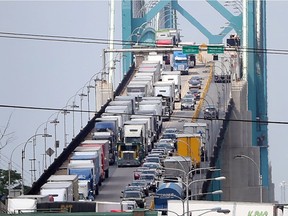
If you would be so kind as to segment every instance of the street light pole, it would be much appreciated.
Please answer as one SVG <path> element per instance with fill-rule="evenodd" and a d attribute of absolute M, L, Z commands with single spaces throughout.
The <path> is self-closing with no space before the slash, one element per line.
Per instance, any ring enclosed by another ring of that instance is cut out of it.
<path fill-rule="evenodd" d="M 24 166 L 25 152 L 26 146 L 30 140 L 37 136 L 41 136 L 39 135 L 44 136 L 48 134 L 35 134 L 32 136 L 26 141 L 24 146 L 22 150 L 22 164 L 21 169 L 22 181 L 21 192 L 23 196 L 24 193 Z"/>
<path fill-rule="evenodd" d="M 81 125 L 81 129 L 83 129 L 83 121 L 82 117 L 83 107 L 82 109 L 83 101 L 83 97 L 87 96 L 87 94 L 84 94 L 83 91 L 80 95 L 79 93 L 80 99 L 80 115 Z"/>
<path fill-rule="evenodd" d="M 58 156 L 57 151 L 58 146 L 59 147 L 58 143 L 60 142 L 57 142 L 57 124 L 61 122 L 58 121 L 58 116 L 57 114 L 57 119 L 56 117 L 53 121 L 49 122 L 54 124 L 54 142 L 55 154 L 55 158 L 59 157 Z"/>
<path fill-rule="evenodd" d="M 87 101 L 88 105 L 87 103 L 88 107 L 88 121 L 90 121 L 90 90 L 91 88 L 95 88 L 96 90 L 96 87 L 89 84 L 87 87 Z"/>
<path fill-rule="evenodd" d="M 12 150 L 10 157 L 8 168 L 8 181 L 9 188 L 8 190 L 10 195 L 11 185 L 11 177 L 12 163 L 12 159 L 14 151 L 20 146 L 24 144 L 26 142 L 23 142 L 19 144 Z"/>
<path fill-rule="evenodd" d="M 260 170 L 260 168 L 254 160 L 250 157 L 246 155 L 240 154 L 242 155 L 238 155 L 234 156 L 234 159 L 241 158 L 245 158 L 251 161 L 255 166 L 258 172 L 259 182 L 258 182 L 260 190 L 259 189 L 260 199 L 260 203 L 264 202 L 263 201 L 263 197 L 262 192 L 263 194 L 262 187 L 262 176 Z"/>
<path fill-rule="evenodd" d="M 64 121 L 63 119 L 64 123 L 64 127 L 63 125 L 64 131 L 64 147 L 67 147 L 67 139 L 66 124 L 66 116 L 69 112 L 70 113 L 67 109 L 63 109 L 63 112 L 62 110 Z"/>
<path fill-rule="evenodd" d="M 74 99 L 71 106 L 72 108 L 72 118 L 73 124 L 72 122 L 73 126 L 73 139 L 75 136 L 75 108 L 79 108 L 78 104 L 77 106 Z"/>
<path fill-rule="evenodd" d="M 207 167 L 205 168 L 200 168 L 192 169 L 188 172 L 187 172 L 184 170 L 179 169 L 175 168 L 166 168 L 164 169 L 172 170 L 176 170 L 182 172 L 185 176 L 185 183 L 183 182 L 184 186 L 185 184 L 186 194 L 186 199 L 185 197 L 187 208 L 187 216 L 189 216 L 189 189 L 191 185 L 198 182 L 209 181 L 215 180 L 218 181 L 224 180 L 227 178 L 223 176 L 212 178 L 204 179 L 200 179 L 192 181 L 189 184 L 189 177 L 192 172 L 195 172 L 199 170 L 204 170 L 217 171 L 220 169 L 216 169 L 213 167 Z M 191 197 L 193 196 L 192 194 Z M 183 214 L 184 216 L 184 213 Z"/>

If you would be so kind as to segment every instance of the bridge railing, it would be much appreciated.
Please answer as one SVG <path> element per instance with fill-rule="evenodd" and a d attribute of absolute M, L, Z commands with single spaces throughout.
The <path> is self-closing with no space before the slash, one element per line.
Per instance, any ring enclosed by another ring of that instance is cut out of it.
<path fill-rule="evenodd" d="M 102 113 L 104 113 L 107 106 L 109 105 L 110 101 L 107 101 L 95 115 L 79 133 L 63 151 L 54 161 L 48 168 L 31 187 L 27 194 L 38 194 L 42 185 L 45 184 L 50 176 L 56 173 L 56 172 L 69 157 L 69 156 L 81 142 L 85 141 L 84 140 L 89 134 L 94 127 L 95 125 L 95 119 L 101 117 Z M 116 89 L 114 95 L 114 97 L 120 95 L 122 91 L 127 85 L 131 77 L 134 73 L 135 67 L 134 63 L 128 71 L 119 85 Z"/>

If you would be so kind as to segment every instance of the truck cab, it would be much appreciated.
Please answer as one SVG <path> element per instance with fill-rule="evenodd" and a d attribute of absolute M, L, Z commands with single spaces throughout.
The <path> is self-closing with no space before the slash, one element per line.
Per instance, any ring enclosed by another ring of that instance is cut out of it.
<path fill-rule="evenodd" d="M 122 143 L 117 143 L 118 159 L 117 161 L 118 167 L 127 166 L 140 166 L 145 156 L 143 143 L 144 141 L 143 131 L 144 129 L 144 125 L 124 125 L 124 142 Z"/>
<path fill-rule="evenodd" d="M 187 54 L 182 53 L 182 51 L 174 51 L 173 54 L 173 70 L 181 71 L 181 74 L 184 75 L 188 75 L 189 67 L 188 62 L 188 58 Z"/>

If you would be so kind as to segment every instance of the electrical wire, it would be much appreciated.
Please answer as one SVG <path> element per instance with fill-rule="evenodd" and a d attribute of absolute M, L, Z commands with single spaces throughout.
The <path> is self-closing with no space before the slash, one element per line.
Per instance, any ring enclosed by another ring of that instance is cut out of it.
<path fill-rule="evenodd" d="M 0 32 L 0 38 L 22 39 L 33 40 L 53 41 L 58 42 L 68 42 L 79 43 L 96 44 L 100 44 L 105 45 L 110 43 L 110 39 L 96 38 L 77 37 L 67 36 L 48 35 L 38 34 L 14 33 L 15 32 Z M 237 47 L 237 51 L 243 52 L 254 53 L 262 53 L 273 54 L 288 55 L 288 50 L 284 49 L 272 49 L 268 48 L 264 49 L 259 49 L 246 47 L 246 48 L 241 47 Z M 131 40 L 122 40 L 116 39 L 112 41 L 114 45 L 134 45 L 137 43 Z M 152 45 L 154 48 L 156 45 L 156 43 L 146 42 L 141 42 L 141 44 L 146 45 L 144 44 Z M 189 45 L 191 44 L 187 44 L 183 43 L 182 45 Z"/>
<path fill-rule="evenodd" d="M 95 111 L 82 110 L 57 108 L 42 107 L 32 106 L 26 106 L 14 105 L 10 105 L 0 104 L 0 108 L 4 108 L 23 109 L 34 110 L 53 111 L 66 111 L 80 113 L 80 112 L 89 113 L 93 113 L 97 114 L 97 112 Z M 218 120 L 233 122 L 243 122 L 250 123 L 269 124 L 275 124 L 288 125 L 288 121 L 270 121 L 272 120 L 267 121 L 259 120 L 239 119 L 231 119 L 227 120 L 222 118 L 218 118 Z M 190 119 L 191 121 L 192 117 L 190 116 L 184 116 L 178 115 L 176 116 L 171 116 L 171 118 L 176 119 Z M 203 119 L 205 120 L 204 118 L 198 117 L 195 119 Z M 142 116 L 145 114 L 138 114 Z M 156 116 L 160 116 L 158 115 L 153 115 Z M 150 116 L 152 115 L 148 115 L 146 116 Z M 208 121 L 210 121 L 211 120 L 206 120 Z"/>

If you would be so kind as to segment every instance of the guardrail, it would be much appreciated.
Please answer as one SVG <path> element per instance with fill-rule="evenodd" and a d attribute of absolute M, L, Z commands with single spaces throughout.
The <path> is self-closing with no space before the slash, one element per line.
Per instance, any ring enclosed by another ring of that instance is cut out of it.
<path fill-rule="evenodd" d="M 203 91 L 201 95 L 201 96 L 198 106 L 196 108 L 194 113 L 192 117 L 192 122 L 196 122 L 199 117 L 200 111 L 201 111 L 204 100 L 204 99 L 206 96 L 209 89 L 210 85 L 212 81 L 213 75 L 213 68 L 210 64 L 210 71 L 209 76 Z"/>

